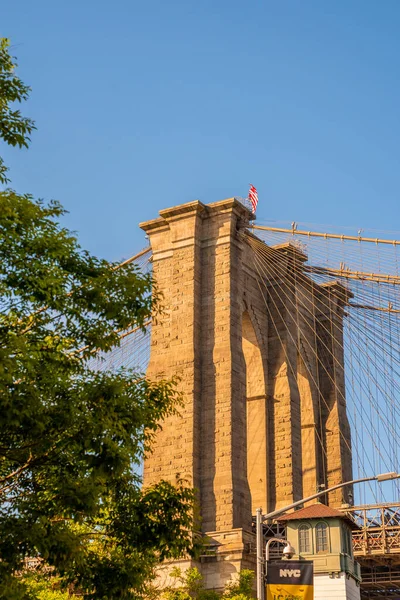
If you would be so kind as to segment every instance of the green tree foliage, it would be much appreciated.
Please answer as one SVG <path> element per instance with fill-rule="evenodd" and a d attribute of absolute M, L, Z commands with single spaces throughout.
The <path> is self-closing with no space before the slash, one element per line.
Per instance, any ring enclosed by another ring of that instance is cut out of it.
<path fill-rule="evenodd" d="M 177 585 L 166 590 L 162 595 L 164 600 L 248 600 L 253 598 L 253 592 L 254 572 L 250 570 L 242 570 L 237 580 L 228 583 L 223 592 L 218 592 L 214 590 L 205 590 L 203 577 L 196 567 L 187 569 L 183 572 L 177 567 L 171 570 L 170 576 L 175 580 Z"/>
<path fill-rule="evenodd" d="M 33 121 L 29 118 L 23 117 L 18 109 L 13 108 L 14 103 L 20 103 L 28 98 L 30 88 L 23 83 L 15 74 L 16 63 L 9 53 L 9 40 L 5 38 L 0 38 L 0 137 L 8 144 L 12 146 L 27 147 L 30 140 L 29 136 L 35 128 Z M 8 169 L 0 156 L 0 183 L 7 183 L 9 180 L 7 176 Z"/>
<path fill-rule="evenodd" d="M 180 482 L 173 485 L 163 481 L 144 491 L 133 468 L 148 450 L 161 420 L 176 409 L 179 398 L 173 381 L 150 382 L 145 376 L 127 370 L 97 372 L 90 359 L 99 352 L 108 352 L 119 343 L 118 331 L 134 326 L 142 327 L 156 307 L 158 299 L 150 277 L 139 272 L 132 263 L 118 270 L 115 264 L 94 257 L 80 247 L 75 236 L 60 224 L 64 211 L 58 202 L 43 203 L 8 189 L 0 192 L 0 598 L 31 599 L 33 593 L 18 573 L 26 556 L 41 556 L 65 584 L 71 582 L 88 598 L 135 598 L 141 595 L 157 561 L 193 552 L 193 492 Z M 2 40 L 0 48 L 0 137 L 9 144 L 25 146 L 34 124 L 8 105 L 26 98 L 28 90 L 13 73 L 15 66 L 8 53 L 8 41 Z M 0 162 L 0 176 L 5 178 L 4 163 Z"/>
<path fill-rule="evenodd" d="M 225 590 L 223 596 L 224 599 L 237 600 L 244 600 L 248 598 L 252 598 L 253 594 L 252 594 L 254 578 L 254 572 L 247 569 L 243 569 L 239 574 L 239 578 L 235 581 L 229 584 L 228 585 Z"/>
<path fill-rule="evenodd" d="M 78 596 L 62 588 L 62 583 L 59 577 L 40 572 L 36 573 L 28 573 L 24 575 L 23 580 L 25 588 L 25 596 L 26 600 L 79 600 Z"/>

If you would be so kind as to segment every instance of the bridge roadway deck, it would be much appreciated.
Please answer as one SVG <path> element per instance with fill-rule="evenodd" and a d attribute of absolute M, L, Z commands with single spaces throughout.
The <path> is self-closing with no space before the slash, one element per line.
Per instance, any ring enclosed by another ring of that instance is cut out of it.
<path fill-rule="evenodd" d="M 376 598 L 398 600 L 400 599 L 400 502 L 366 505 L 344 508 L 340 509 L 347 514 L 359 527 L 353 531 L 353 549 L 356 560 L 360 563 L 362 575 L 361 598 L 367 600 Z"/>

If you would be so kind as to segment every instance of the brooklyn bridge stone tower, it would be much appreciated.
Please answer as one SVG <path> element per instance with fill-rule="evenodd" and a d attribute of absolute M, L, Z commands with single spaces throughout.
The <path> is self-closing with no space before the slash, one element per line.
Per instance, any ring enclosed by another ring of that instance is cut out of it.
<path fill-rule="evenodd" d="M 187 480 L 198 490 L 202 532 L 207 535 L 214 551 L 204 556 L 196 564 L 205 577 L 206 587 L 220 587 L 235 572 L 243 568 L 254 568 L 252 516 L 259 505 L 265 513 L 312 494 L 322 485 L 329 487 L 351 478 L 350 432 L 345 410 L 342 341 L 343 302 L 332 286 L 312 286 L 312 296 L 303 279 L 290 284 L 290 294 L 299 306 L 308 306 L 310 310 L 299 310 L 295 320 L 286 318 L 293 305 L 281 293 L 278 279 L 287 277 L 294 264 L 301 266 L 308 258 L 301 250 L 288 244 L 275 247 L 281 257 L 281 276 L 267 279 L 255 269 L 253 251 L 243 234 L 253 215 L 234 198 L 206 205 L 196 201 L 160 211 L 160 218 L 140 224 L 152 246 L 154 276 L 163 298 L 163 313 L 154 319 L 148 375 L 152 377 L 179 375 L 184 404 L 179 416 L 172 416 L 165 421 L 156 439 L 153 453 L 147 457 L 144 467 L 144 484 L 149 485 L 162 479 L 174 482 L 178 476 Z M 347 502 L 346 491 L 339 490 L 326 499 L 332 507 Z M 327 336 L 328 312 L 336 316 L 335 326 Z M 315 345 L 315 352 L 306 352 L 310 345 Z"/>

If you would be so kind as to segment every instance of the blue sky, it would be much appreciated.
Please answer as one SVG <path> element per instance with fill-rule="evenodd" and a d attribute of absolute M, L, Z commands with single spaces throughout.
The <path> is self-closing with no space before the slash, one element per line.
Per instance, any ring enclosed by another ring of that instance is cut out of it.
<path fill-rule="evenodd" d="M 64 223 L 78 232 L 82 245 L 105 258 L 118 259 L 135 253 L 145 244 L 137 222 L 157 217 L 159 209 L 198 198 L 206 203 L 235 195 L 246 196 L 249 181 L 258 187 L 260 200 L 257 215 L 259 221 L 291 221 L 330 224 L 340 229 L 399 229 L 400 149 L 400 2 L 396 0 L 246 0 L 146 0 L 83 1 L 15 0 L 2 6 L 2 35 L 10 38 L 19 63 L 19 74 L 32 88 L 31 100 L 22 109 L 38 123 L 29 151 L 0 149 L 11 169 L 13 188 L 47 199 L 58 198 L 70 212 Z"/>

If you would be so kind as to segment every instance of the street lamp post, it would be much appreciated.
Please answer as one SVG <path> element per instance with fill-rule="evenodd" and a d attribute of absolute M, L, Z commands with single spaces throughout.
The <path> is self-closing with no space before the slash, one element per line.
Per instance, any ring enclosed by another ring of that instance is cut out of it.
<path fill-rule="evenodd" d="M 256 510 L 256 544 L 257 562 L 256 566 L 257 570 L 256 574 L 257 582 L 257 600 L 264 600 L 264 572 L 263 539 L 263 530 L 262 525 L 264 521 L 274 518 L 300 505 L 324 495 L 333 491 L 349 485 L 375 480 L 379 482 L 399 478 L 400 474 L 393 472 L 389 472 L 370 477 L 362 478 L 344 482 L 323 490 L 312 495 L 297 501 L 287 506 L 263 515 L 261 507 Z"/>

